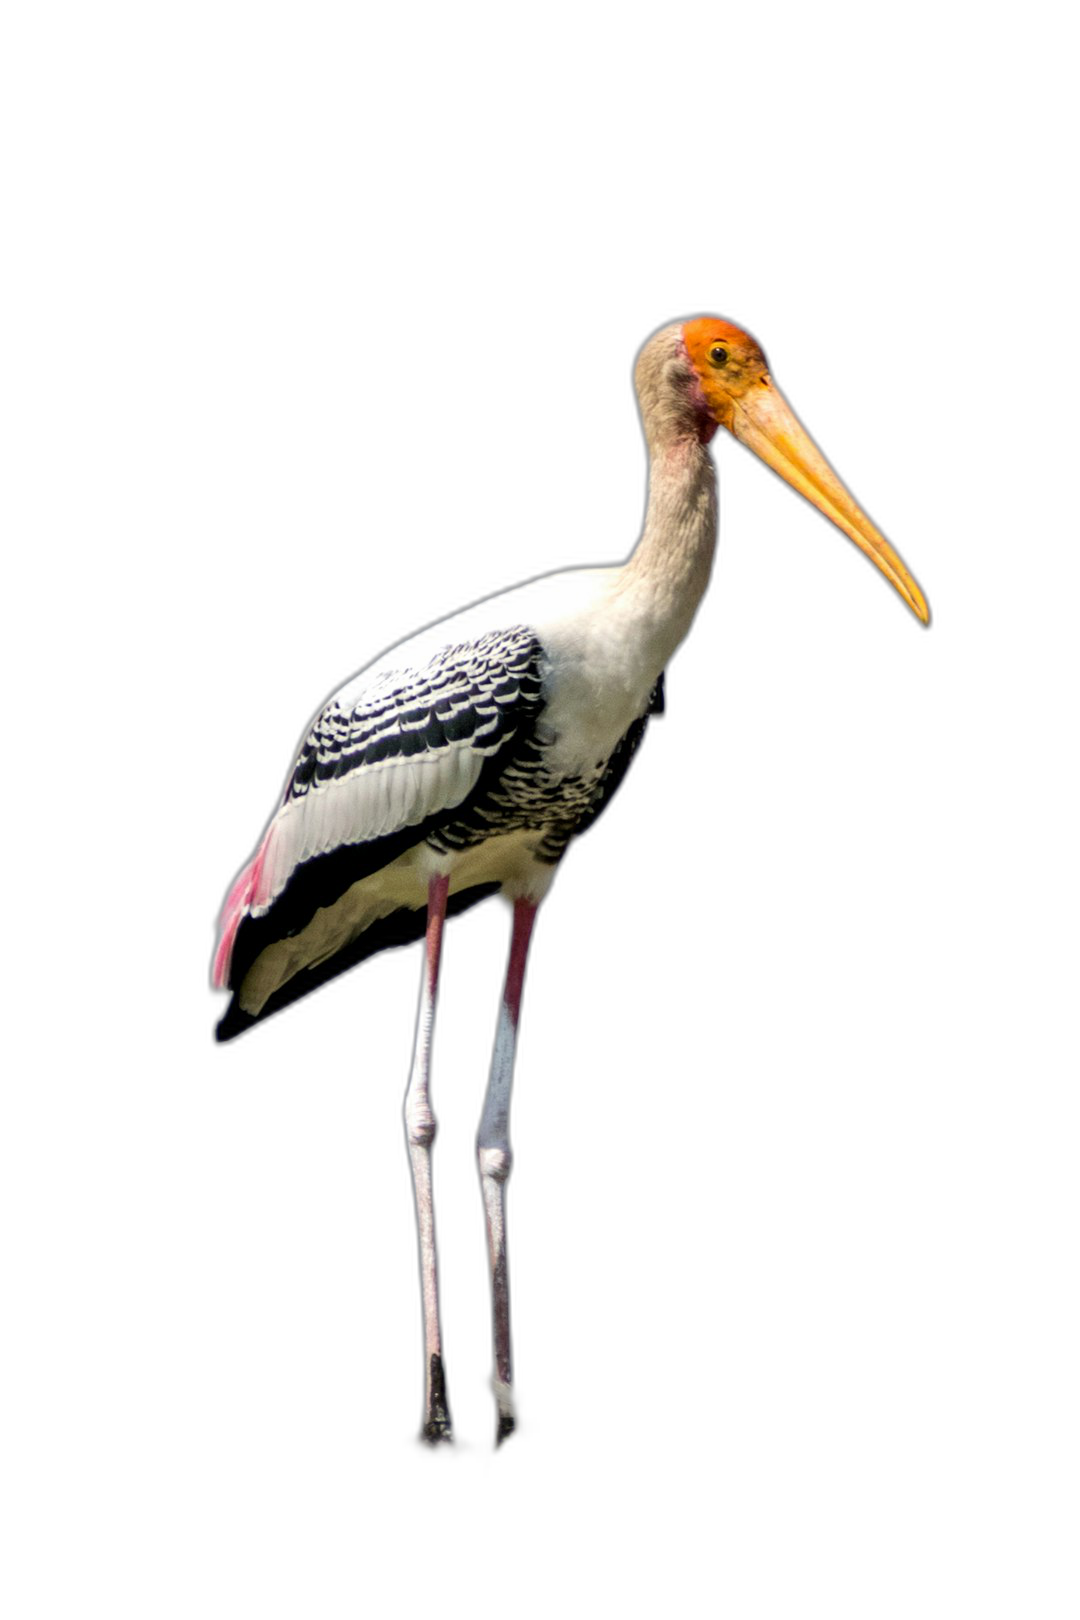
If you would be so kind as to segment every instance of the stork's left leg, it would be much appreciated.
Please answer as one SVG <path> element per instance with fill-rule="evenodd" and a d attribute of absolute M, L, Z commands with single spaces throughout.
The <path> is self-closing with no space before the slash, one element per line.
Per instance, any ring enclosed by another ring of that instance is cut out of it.
<path fill-rule="evenodd" d="M 414 1185 L 418 1235 L 425 1346 L 425 1420 L 421 1434 L 431 1442 L 451 1439 L 452 1429 L 443 1368 L 431 1169 L 431 1148 L 436 1132 L 436 1122 L 430 1101 L 430 1061 L 442 939 L 450 880 L 446 875 L 433 877 L 429 885 L 426 944 L 415 1046 L 404 1108 L 407 1138 Z"/>
<path fill-rule="evenodd" d="M 514 906 L 512 938 L 505 987 L 498 1022 L 490 1074 L 477 1140 L 477 1151 L 485 1209 L 491 1271 L 495 1370 L 494 1384 L 498 1413 L 496 1444 L 501 1443 L 515 1428 L 512 1388 L 505 1197 L 512 1160 L 509 1138 L 509 1107 L 526 960 L 537 908 L 532 902 L 517 900 Z"/>

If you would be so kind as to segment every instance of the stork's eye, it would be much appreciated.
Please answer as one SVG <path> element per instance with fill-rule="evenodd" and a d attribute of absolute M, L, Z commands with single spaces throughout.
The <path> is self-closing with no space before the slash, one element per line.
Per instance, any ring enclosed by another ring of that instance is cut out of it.
<path fill-rule="evenodd" d="M 726 365 L 729 358 L 729 352 L 727 348 L 719 344 L 712 346 L 709 352 L 709 357 L 712 364 L 717 367 L 722 367 Z"/>

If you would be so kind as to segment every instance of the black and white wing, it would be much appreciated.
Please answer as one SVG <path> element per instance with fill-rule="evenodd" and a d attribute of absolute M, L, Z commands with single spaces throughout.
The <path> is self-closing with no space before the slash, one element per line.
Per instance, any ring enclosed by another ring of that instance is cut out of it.
<path fill-rule="evenodd" d="M 255 957 L 271 942 L 299 933 L 321 907 L 332 905 L 352 884 L 386 866 L 424 838 L 448 813 L 462 807 L 499 766 L 499 756 L 532 725 L 542 705 L 543 651 L 534 631 L 520 626 L 485 634 L 465 643 L 446 646 L 419 667 L 378 667 L 341 689 L 316 717 L 302 745 L 279 808 L 255 856 L 241 874 L 225 904 L 214 976 L 218 985 L 238 988 Z"/>
<path fill-rule="evenodd" d="M 486 634 L 471 643 L 446 648 L 420 669 L 386 670 L 354 697 L 349 687 L 331 701 L 316 719 L 300 751 L 275 822 L 278 831 L 256 905 L 271 903 L 282 891 L 297 866 L 339 848 L 376 844 L 463 804 L 477 784 L 485 763 L 505 748 L 541 706 L 541 649 L 533 632 L 522 628 Z"/>

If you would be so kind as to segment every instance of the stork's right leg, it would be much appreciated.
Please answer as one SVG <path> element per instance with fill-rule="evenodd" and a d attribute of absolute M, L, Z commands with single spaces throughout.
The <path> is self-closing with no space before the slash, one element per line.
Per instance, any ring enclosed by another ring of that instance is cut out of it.
<path fill-rule="evenodd" d="M 509 1134 L 509 1108 L 526 961 L 536 913 L 536 905 L 520 898 L 515 902 L 511 948 L 489 1079 L 477 1140 L 477 1149 L 487 1228 L 491 1272 L 495 1366 L 494 1388 L 497 1404 L 496 1445 L 500 1444 L 516 1427 L 512 1389 L 508 1264 L 506 1238 L 506 1186 L 512 1162 Z"/>
<path fill-rule="evenodd" d="M 413 1178 L 418 1231 L 425 1346 L 425 1418 L 422 1433 L 431 1442 L 453 1438 L 443 1370 L 432 1191 L 431 1146 L 437 1129 L 430 1103 L 430 1060 L 442 938 L 449 884 L 448 876 L 432 877 L 429 886 L 425 956 L 414 1053 L 405 1100 L 405 1124 Z"/>

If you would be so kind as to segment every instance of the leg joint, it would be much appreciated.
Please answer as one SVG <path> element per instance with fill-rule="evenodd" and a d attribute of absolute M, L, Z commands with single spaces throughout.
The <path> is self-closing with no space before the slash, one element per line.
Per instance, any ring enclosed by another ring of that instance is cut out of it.
<path fill-rule="evenodd" d="M 437 1121 L 432 1111 L 427 1107 L 406 1110 L 406 1129 L 409 1146 L 428 1147 L 434 1142 L 437 1132 Z"/>
<path fill-rule="evenodd" d="M 508 1179 L 512 1166 L 512 1153 L 508 1145 L 500 1146 L 488 1146 L 478 1145 L 478 1158 L 481 1175 L 485 1178 L 501 1183 Z"/>

